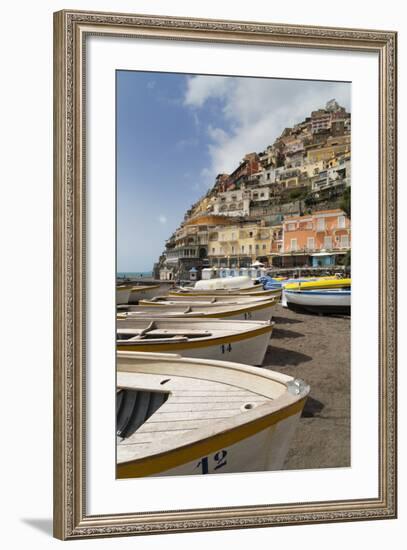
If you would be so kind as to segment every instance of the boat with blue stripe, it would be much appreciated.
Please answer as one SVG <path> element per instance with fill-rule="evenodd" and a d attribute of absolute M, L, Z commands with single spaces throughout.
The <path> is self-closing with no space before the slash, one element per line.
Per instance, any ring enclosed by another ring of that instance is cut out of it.
<path fill-rule="evenodd" d="M 347 289 L 325 289 L 311 290 L 289 289 L 284 290 L 287 307 L 294 310 L 304 310 L 316 313 L 344 314 L 348 315 L 351 311 L 351 288 Z"/>

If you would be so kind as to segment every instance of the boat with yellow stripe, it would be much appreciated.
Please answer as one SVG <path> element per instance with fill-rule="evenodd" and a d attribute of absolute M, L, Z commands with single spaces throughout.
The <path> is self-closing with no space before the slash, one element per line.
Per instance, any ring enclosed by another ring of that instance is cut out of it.
<path fill-rule="evenodd" d="M 195 318 L 186 320 L 151 318 L 142 319 L 123 319 L 117 321 L 117 350 L 122 351 L 154 352 L 165 353 L 177 353 L 183 356 L 245 363 L 253 365 L 262 365 L 268 346 L 274 325 L 264 321 L 249 321 L 206 319 Z"/>
<path fill-rule="evenodd" d="M 179 306 L 180 304 L 195 305 L 235 305 L 255 305 L 260 303 L 269 298 L 267 295 L 266 297 L 260 296 L 248 296 L 250 295 L 243 296 L 239 295 L 223 296 L 197 296 L 166 296 L 156 297 L 151 300 L 140 300 L 139 305 L 151 306 L 154 307 L 162 305 L 171 306 Z M 278 292 L 275 296 L 279 296 Z"/>
<path fill-rule="evenodd" d="M 288 308 L 295 310 L 299 309 L 319 313 L 326 313 L 350 315 L 351 311 L 351 289 L 333 288 L 329 289 L 313 289 L 301 290 L 297 289 L 291 290 L 284 290 Z"/>
<path fill-rule="evenodd" d="M 301 280 L 297 282 L 291 282 L 284 285 L 284 288 L 288 290 L 309 290 L 342 288 L 346 288 L 351 287 L 351 278 L 317 278 L 319 279 L 305 280 Z"/>
<path fill-rule="evenodd" d="M 250 320 L 271 321 L 273 308 L 279 300 L 279 296 L 270 299 L 260 301 L 254 304 L 203 304 L 191 305 L 184 303 L 169 306 L 161 305 L 154 307 L 154 317 L 169 318 L 188 318 L 201 317 L 206 319 L 214 318 L 244 320 Z M 120 310 L 116 317 L 121 318 L 139 318 L 152 316 L 152 307 L 143 305 L 134 306 L 128 305 L 125 311 Z"/>
<path fill-rule="evenodd" d="M 117 431 L 117 457 L 116 474 L 119 479 L 152 476 L 211 474 L 277 470 L 281 469 L 310 388 L 302 381 L 276 372 L 231 362 L 184 358 L 176 355 L 129 352 L 117 352 L 117 392 L 116 409 Z"/>
<path fill-rule="evenodd" d="M 307 290 L 341 289 L 351 289 L 351 278 L 330 278 L 326 277 L 324 278 L 319 278 L 311 280 L 300 280 L 296 282 L 291 281 L 291 282 L 284 285 L 283 286 L 281 301 L 281 305 L 284 307 L 288 307 L 287 302 L 287 296 L 286 291 Z"/>
<path fill-rule="evenodd" d="M 222 289 L 218 290 L 214 289 L 210 290 L 195 290 L 194 288 L 188 289 L 188 287 L 181 287 L 168 292 L 168 296 L 184 297 L 202 297 L 209 296 L 213 297 L 224 296 L 229 296 L 233 297 L 238 296 L 263 297 L 264 298 L 276 296 L 281 296 L 281 289 L 276 289 L 264 290 L 262 285 L 255 285 L 249 289 L 233 290 Z"/>

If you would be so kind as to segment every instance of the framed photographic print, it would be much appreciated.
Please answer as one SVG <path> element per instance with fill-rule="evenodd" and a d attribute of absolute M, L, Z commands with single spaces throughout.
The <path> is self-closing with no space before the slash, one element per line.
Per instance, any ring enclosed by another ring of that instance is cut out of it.
<path fill-rule="evenodd" d="M 54 300 L 54 534 L 60 539 L 396 518 L 396 32 L 69 11 L 54 14 L 54 174 Z"/>

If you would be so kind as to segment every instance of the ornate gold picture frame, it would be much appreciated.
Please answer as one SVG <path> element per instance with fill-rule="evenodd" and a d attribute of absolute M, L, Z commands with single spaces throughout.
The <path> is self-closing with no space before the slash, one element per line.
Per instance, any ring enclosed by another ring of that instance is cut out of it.
<path fill-rule="evenodd" d="M 275 526 L 282 525 L 395 518 L 397 502 L 396 451 L 396 112 L 396 33 L 388 31 L 313 27 L 138 15 L 71 11 L 55 12 L 54 19 L 54 535 L 61 539 Z M 378 55 L 379 133 L 378 137 L 379 165 L 379 194 L 377 198 L 379 229 L 378 299 L 379 303 L 378 376 L 378 497 L 346 500 L 282 504 L 264 504 L 218 508 L 203 508 L 158 512 L 116 513 L 92 516 L 87 512 L 86 471 L 86 272 L 86 134 L 85 113 L 86 39 L 93 35 L 123 38 L 207 42 L 217 44 L 335 50 L 353 52 L 370 52 Z"/>

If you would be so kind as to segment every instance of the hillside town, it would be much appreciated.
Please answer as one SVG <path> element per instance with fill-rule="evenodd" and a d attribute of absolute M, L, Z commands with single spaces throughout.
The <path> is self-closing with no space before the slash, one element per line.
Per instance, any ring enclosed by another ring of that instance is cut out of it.
<path fill-rule="evenodd" d="M 350 263 L 351 234 L 350 211 L 351 165 L 351 115 L 332 98 L 324 107 L 317 110 L 291 128 L 286 128 L 276 140 L 263 151 L 247 153 L 232 173 L 217 175 L 213 187 L 186 212 L 183 221 L 165 243 L 165 249 L 154 267 L 154 278 L 162 280 L 198 280 L 208 273 L 235 275 L 234 270 L 246 270 L 255 265 L 261 265 L 269 271 L 284 272 L 297 268 L 319 270 L 334 270 L 348 268 Z"/>

